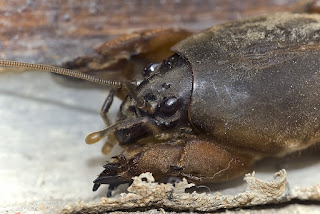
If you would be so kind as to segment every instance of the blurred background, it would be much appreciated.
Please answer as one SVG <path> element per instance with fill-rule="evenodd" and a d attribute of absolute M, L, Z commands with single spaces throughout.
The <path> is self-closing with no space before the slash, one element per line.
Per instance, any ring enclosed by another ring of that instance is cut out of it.
<path fill-rule="evenodd" d="M 107 158 L 100 153 L 102 142 L 95 145 L 85 145 L 84 139 L 88 133 L 101 129 L 104 125 L 99 115 L 99 110 L 107 94 L 106 90 L 93 87 L 84 87 L 69 83 L 67 79 L 63 85 L 49 74 L 38 72 L 25 72 L 17 73 L 11 68 L 1 68 L 0 83 L 0 213 L 41 213 L 59 209 L 68 203 L 80 200 L 93 201 L 105 195 L 106 187 L 100 188 L 98 192 L 91 192 L 92 182 L 101 171 L 103 164 Z M 80 56 L 89 55 L 104 42 L 130 32 L 148 28 L 167 27 L 182 27 L 196 32 L 220 23 L 265 14 L 286 11 L 308 10 L 308 4 L 295 0 L 245 0 L 241 1 L 225 0 L 158 0 L 105 1 L 101 0 L 13 0 L 9 1 L 0 1 L 0 59 L 57 65 Z M 254 167 L 259 178 L 270 179 L 277 170 L 284 168 L 288 170 L 289 185 L 309 186 L 318 182 L 320 177 L 319 150 L 314 149 L 306 155 L 298 154 L 280 159 L 271 158 L 260 162 Z M 235 181 L 210 187 L 212 191 L 220 191 L 226 194 L 234 194 L 246 188 L 241 178 Z M 115 115 L 118 107 L 116 102 L 112 107 L 111 114 Z"/>
<path fill-rule="evenodd" d="M 241 1 L 223 0 L 204 0 L 200 1 L 194 0 L 151 0 L 113 1 L 93 0 L 89 1 L 81 0 L 52 0 L 48 1 L 42 0 L 14 0 L 0 2 L 0 20 L 1 58 L 25 60 L 40 63 L 58 64 L 63 61 L 72 59 L 78 56 L 87 54 L 104 42 L 112 38 L 141 29 L 173 26 L 198 31 L 223 22 L 269 13 L 295 10 L 301 1 L 295 0 L 245 0 Z"/>

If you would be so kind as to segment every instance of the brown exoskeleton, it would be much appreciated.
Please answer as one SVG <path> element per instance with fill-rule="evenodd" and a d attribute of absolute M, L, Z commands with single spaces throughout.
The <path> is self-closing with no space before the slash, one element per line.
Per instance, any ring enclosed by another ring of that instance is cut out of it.
<path fill-rule="evenodd" d="M 26 67 L 59 73 L 103 84 L 114 86 L 109 95 L 102 109 L 102 115 L 107 125 L 105 129 L 91 134 L 85 139 L 88 144 L 97 142 L 104 138 L 108 139 L 103 149 L 105 153 L 109 152 L 114 144 L 118 143 L 124 148 L 124 152 L 115 157 L 104 166 L 104 170 L 95 181 L 93 190 L 97 190 L 101 184 L 109 184 L 109 192 L 119 184 L 130 182 L 132 177 L 149 170 L 158 181 L 170 177 L 183 177 L 195 183 L 219 182 L 234 178 L 245 173 L 256 160 L 269 156 L 279 156 L 303 149 L 319 141 L 320 133 L 319 128 L 320 105 L 318 98 L 320 91 L 320 15 L 294 14 L 286 13 L 261 17 L 220 25 L 193 35 L 185 30 L 164 29 L 141 32 L 106 43 L 99 50 L 99 57 L 82 57 L 66 65 L 75 71 L 47 66 L 1 61 L 0 65 Z M 115 94 L 123 100 L 115 124 L 110 124 L 107 113 Z M 137 73 L 137 66 L 160 60 Z M 106 70 L 118 70 L 118 72 L 106 72 Z"/>

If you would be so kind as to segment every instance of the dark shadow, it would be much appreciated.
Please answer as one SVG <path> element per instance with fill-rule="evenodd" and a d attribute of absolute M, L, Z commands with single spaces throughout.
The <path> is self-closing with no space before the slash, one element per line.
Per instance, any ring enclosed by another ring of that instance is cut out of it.
<path fill-rule="evenodd" d="M 320 153 L 319 144 L 316 144 L 316 145 L 302 151 L 297 152 L 281 157 L 265 158 L 259 161 L 253 166 L 253 170 L 255 170 L 258 172 L 267 172 L 273 173 L 282 169 L 286 169 L 288 171 L 294 170 L 298 170 L 303 168 L 310 167 L 320 162 Z"/>

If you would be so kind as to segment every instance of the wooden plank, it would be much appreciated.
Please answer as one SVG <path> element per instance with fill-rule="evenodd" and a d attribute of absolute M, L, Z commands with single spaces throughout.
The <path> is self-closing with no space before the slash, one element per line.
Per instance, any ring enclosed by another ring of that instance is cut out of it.
<path fill-rule="evenodd" d="M 83 0 L 53 0 L 49 1 L 43 0 L 13 0 L 0 2 L 0 37 L 1 47 L 0 58 L 32 62 L 58 64 L 64 61 L 72 59 L 78 56 L 92 53 L 93 49 L 109 39 L 130 32 L 140 29 L 148 28 L 174 26 L 182 27 L 194 30 L 200 30 L 222 22 L 267 13 L 292 10 L 296 5 L 298 0 L 271 1 L 267 0 L 246 0 L 242 1 L 224 0 L 206 0 L 200 1 L 186 0 L 182 1 L 178 0 L 171 1 L 167 0 L 151 0 L 113 1 L 93 0 L 89 1 Z"/>

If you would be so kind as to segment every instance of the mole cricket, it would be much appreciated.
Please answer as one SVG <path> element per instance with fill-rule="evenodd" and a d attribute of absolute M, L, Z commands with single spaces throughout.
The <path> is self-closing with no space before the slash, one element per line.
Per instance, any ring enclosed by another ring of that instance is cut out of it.
<path fill-rule="evenodd" d="M 101 109 L 101 115 L 106 124 L 106 128 L 88 135 L 85 142 L 92 144 L 107 138 L 102 150 L 106 155 L 116 143 L 125 150 L 105 164 L 103 172 L 94 181 L 94 192 L 103 184 L 109 184 L 108 197 L 119 184 L 131 182 L 131 178 L 145 172 L 151 172 L 157 181 L 166 181 L 170 177 L 184 178 L 195 183 L 221 182 L 232 179 L 247 172 L 255 161 L 270 156 L 280 156 L 304 149 L 320 141 L 320 103 L 318 97 L 320 91 L 320 15 L 281 13 L 222 24 L 195 34 L 181 29 L 157 29 L 138 32 L 105 43 L 97 51 L 99 56 L 91 57 L 81 57 L 65 64 L 65 68 L 3 60 L 0 61 L 0 66 L 10 66 L 57 73 L 113 87 Z M 107 114 L 115 95 L 122 100 L 115 124 L 111 124 Z"/>

